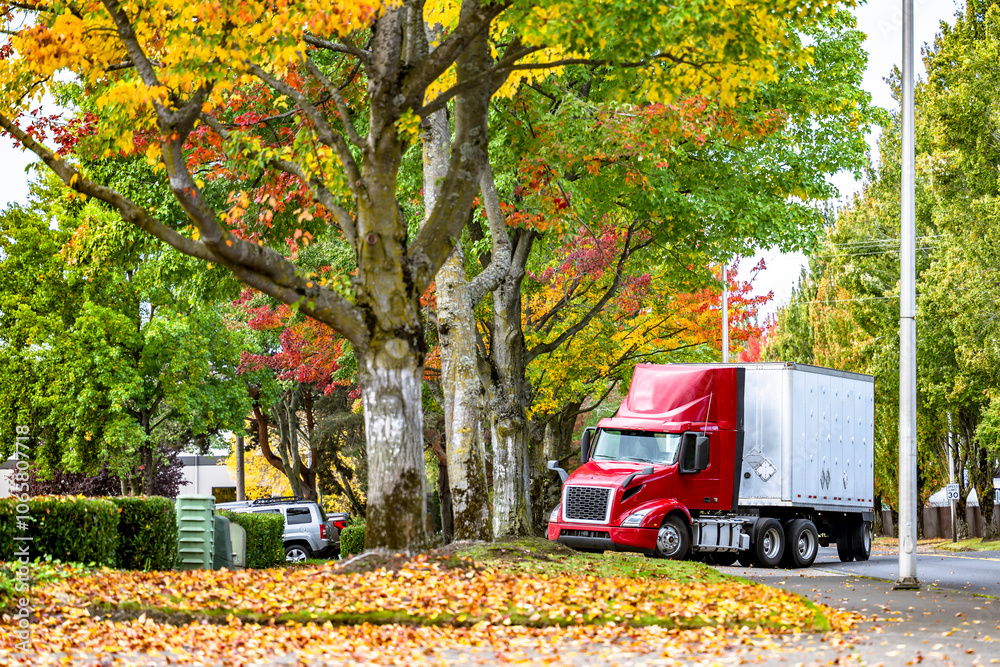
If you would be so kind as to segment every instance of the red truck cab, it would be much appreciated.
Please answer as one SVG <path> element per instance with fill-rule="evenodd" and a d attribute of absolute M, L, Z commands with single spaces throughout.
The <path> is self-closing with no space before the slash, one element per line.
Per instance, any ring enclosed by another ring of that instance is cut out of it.
<path fill-rule="evenodd" d="M 742 459 L 742 423 L 736 398 L 742 374 L 734 367 L 707 372 L 703 369 L 638 365 L 632 387 L 615 417 L 601 420 L 596 429 L 585 431 L 582 456 L 585 462 L 565 481 L 561 502 L 551 514 L 547 536 L 577 549 L 631 551 L 667 556 L 690 546 L 687 528 L 692 522 L 692 512 L 731 511 L 738 484 L 737 465 Z M 665 522 L 673 514 L 677 521 Z"/>

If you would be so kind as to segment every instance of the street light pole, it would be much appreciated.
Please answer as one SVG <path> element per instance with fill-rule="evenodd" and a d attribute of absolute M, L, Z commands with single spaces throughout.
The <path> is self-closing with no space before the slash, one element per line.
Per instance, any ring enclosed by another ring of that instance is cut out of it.
<path fill-rule="evenodd" d="M 722 269 L 722 339 L 721 343 L 722 351 L 722 363 L 729 363 L 729 334 L 728 311 L 728 288 L 727 267 L 725 264 Z"/>
<path fill-rule="evenodd" d="M 948 412 L 948 444 L 949 484 L 955 484 L 955 467 L 954 463 L 955 459 L 951 412 Z M 953 543 L 957 542 L 957 501 L 953 499 L 950 500 L 951 518 L 951 522 L 953 537 Z"/>
<path fill-rule="evenodd" d="M 899 540 L 899 574 L 894 589 L 920 589 L 916 568 L 916 381 L 915 282 L 915 246 L 914 79 L 913 0 L 903 0 L 903 55 L 901 112 L 902 134 L 901 230 L 900 327 L 899 488 Z"/>

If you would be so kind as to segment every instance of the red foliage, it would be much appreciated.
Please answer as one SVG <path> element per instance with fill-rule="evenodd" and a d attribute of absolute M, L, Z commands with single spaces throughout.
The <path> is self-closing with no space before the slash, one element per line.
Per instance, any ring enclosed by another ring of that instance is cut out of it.
<path fill-rule="evenodd" d="M 337 386 L 345 386 L 350 383 L 333 378 L 341 366 L 340 361 L 344 351 L 345 340 L 327 326 L 311 318 L 297 318 L 290 306 L 282 305 L 275 308 L 267 305 L 259 306 L 250 305 L 256 293 L 248 287 L 233 303 L 240 315 L 240 324 L 254 331 L 278 332 L 278 349 L 271 353 L 254 354 L 248 351 L 242 351 L 239 373 L 268 369 L 274 371 L 278 379 L 311 384 L 326 395 L 332 393 Z"/>

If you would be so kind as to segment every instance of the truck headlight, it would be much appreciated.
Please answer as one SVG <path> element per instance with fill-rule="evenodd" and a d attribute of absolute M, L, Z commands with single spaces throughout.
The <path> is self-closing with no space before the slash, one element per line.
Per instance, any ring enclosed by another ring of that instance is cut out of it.
<path fill-rule="evenodd" d="M 644 519 L 652 510 L 650 509 L 643 509 L 635 512 L 629 515 L 621 524 L 622 527 L 639 527 Z"/>
<path fill-rule="evenodd" d="M 550 523 L 558 521 L 561 507 L 561 503 L 558 503 L 555 507 L 550 514 L 549 519 Z"/>

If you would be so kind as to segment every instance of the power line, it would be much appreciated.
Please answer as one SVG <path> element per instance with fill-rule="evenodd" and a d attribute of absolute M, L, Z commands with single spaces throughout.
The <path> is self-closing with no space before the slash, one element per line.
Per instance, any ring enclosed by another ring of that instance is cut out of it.
<path fill-rule="evenodd" d="M 801 301 L 796 303 L 807 304 L 827 304 L 853 302 L 869 301 L 876 300 L 899 300 L 898 296 L 863 297 L 859 297 L 842 299 L 822 300 Z"/>

